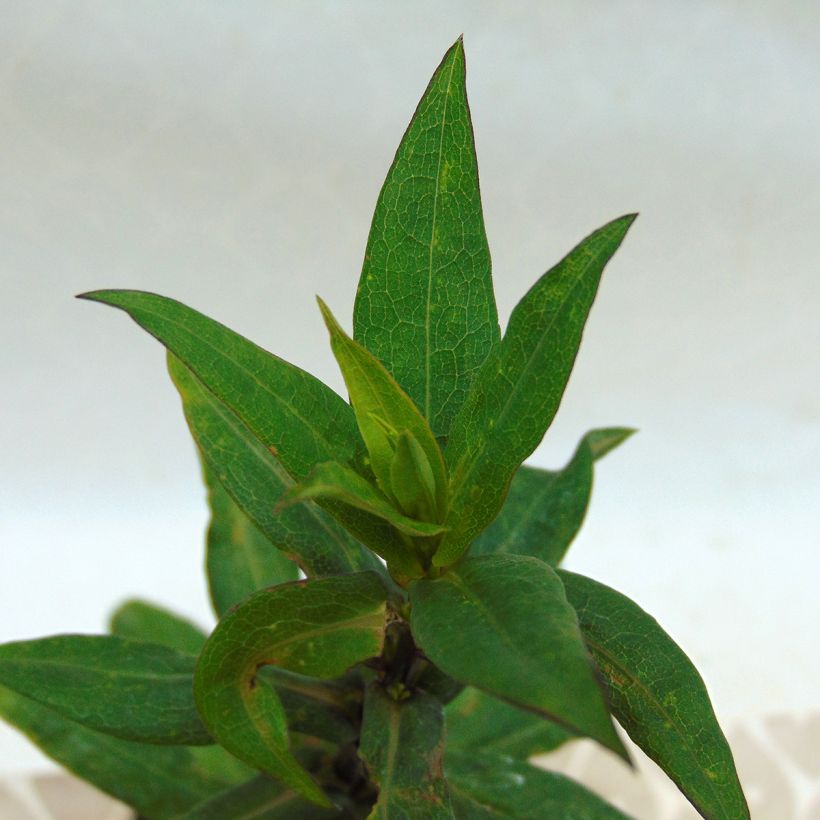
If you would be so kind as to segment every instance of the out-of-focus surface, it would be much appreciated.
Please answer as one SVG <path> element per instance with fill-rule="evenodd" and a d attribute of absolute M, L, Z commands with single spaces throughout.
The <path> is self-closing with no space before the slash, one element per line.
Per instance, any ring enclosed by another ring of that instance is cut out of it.
<path fill-rule="evenodd" d="M 818 706 L 819 657 L 811 638 L 820 619 L 817 499 L 820 495 L 820 283 L 820 153 L 820 20 L 811 2 L 448 3 L 303 3 L 6 2 L 0 8 L 0 372 L 3 399 L 0 432 L 0 640 L 103 628 L 105 615 L 126 595 L 146 595 L 205 623 L 210 621 L 201 569 L 205 507 L 195 458 L 159 346 L 118 312 L 70 299 L 77 292 L 100 287 L 133 287 L 171 294 L 342 389 L 313 297 L 320 292 L 340 317 L 349 317 L 374 202 L 397 143 L 432 70 L 451 41 L 463 31 L 486 217 L 502 323 L 530 283 L 590 231 L 616 215 L 639 209 L 641 216 L 607 272 L 562 409 L 533 463 L 560 465 L 586 428 L 616 424 L 636 425 L 641 433 L 599 464 L 591 511 L 568 564 L 629 594 L 659 619 L 698 663 L 726 725 L 780 711 L 802 717 Z M 43 762 L 21 738 L 0 725 L 0 771 L 28 770 Z"/>

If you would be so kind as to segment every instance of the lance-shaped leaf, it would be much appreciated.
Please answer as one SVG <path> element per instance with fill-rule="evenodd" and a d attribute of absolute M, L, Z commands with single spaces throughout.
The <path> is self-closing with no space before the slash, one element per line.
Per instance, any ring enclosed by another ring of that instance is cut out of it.
<path fill-rule="evenodd" d="M 470 754 L 447 752 L 445 766 L 456 820 L 493 820 L 500 817 L 516 820 L 531 820 L 535 818 L 560 818 L 564 820 L 630 820 L 627 816 L 578 783 L 557 773 L 545 771 L 502 755 L 478 753 L 473 749 Z"/>
<path fill-rule="evenodd" d="M 263 665 L 275 665 L 284 670 L 321 678 L 336 678 L 353 665 L 379 654 L 383 642 L 386 596 L 379 574 L 367 572 L 286 584 L 254 594 L 224 617 L 202 650 L 195 678 L 195 696 L 203 720 L 222 745 L 240 759 L 274 776 L 305 797 L 321 805 L 329 805 L 326 797 L 289 750 L 285 711 L 273 688 L 257 685 L 256 674 Z"/>
<path fill-rule="evenodd" d="M 592 490 L 594 462 L 629 437 L 635 431 L 627 428 L 610 428 L 590 431 L 579 444 L 570 462 L 558 472 L 523 466 L 516 472 L 500 514 L 487 529 L 483 531 L 470 547 L 471 554 L 519 554 L 532 555 L 554 566 L 559 564 L 583 523 Z"/>
<path fill-rule="evenodd" d="M 437 519 L 445 514 L 447 502 L 447 477 L 442 453 L 427 421 L 413 402 L 379 360 L 364 347 L 347 336 L 324 303 L 319 299 L 319 305 L 330 335 L 332 349 L 342 372 L 361 433 L 370 456 L 371 467 L 382 490 L 389 495 L 393 492 L 391 471 L 399 435 L 406 431 L 413 437 L 426 457 L 434 482 Z"/>
<path fill-rule="evenodd" d="M 136 598 L 122 603 L 112 615 L 110 621 L 110 630 L 113 635 L 167 646 L 180 652 L 194 656 L 198 655 L 206 639 L 205 633 L 189 621 L 157 605 Z"/>
<path fill-rule="evenodd" d="M 48 707 L 0 686 L 0 716 L 21 731 L 48 756 L 75 774 L 103 791 L 135 808 L 140 814 L 155 820 L 167 820 L 249 776 L 245 767 L 217 746 L 202 747 L 162 746 L 132 742 L 91 730 L 65 717 Z"/>
<path fill-rule="evenodd" d="M 529 556 L 469 556 L 438 579 L 417 581 L 410 586 L 411 628 L 417 643 L 434 664 L 450 676 L 558 722 L 573 733 L 589 736 L 626 758 L 626 753 L 615 731 L 572 608 L 567 602 L 559 577 L 547 564 Z"/>
<path fill-rule="evenodd" d="M 606 586 L 579 575 L 561 570 L 560 575 L 570 602 L 576 610 L 585 640 L 603 675 L 614 715 L 636 744 L 665 771 L 702 815 L 709 818 L 749 818 L 749 812 L 737 775 L 731 751 L 719 726 L 702 679 L 689 659 L 650 615 L 628 598 Z"/>
<path fill-rule="evenodd" d="M 354 337 L 383 361 L 429 421 L 436 435 L 445 437 L 481 363 L 500 336 L 492 285 L 490 255 L 484 228 L 472 126 L 466 94 L 464 48 L 460 39 L 447 53 L 424 94 L 399 147 L 380 194 L 373 219 L 354 309 Z"/>
<path fill-rule="evenodd" d="M 433 562 L 440 567 L 452 564 L 464 551 L 472 540 L 493 520 L 500 509 L 515 471 L 538 445 L 556 413 L 580 344 L 583 328 L 605 266 L 619 246 L 635 216 L 631 215 L 615 220 L 589 236 L 535 284 L 514 309 L 503 340 L 488 357 L 452 427 L 446 453 L 451 479 L 450 513 L 447 522 L 450 530 L 444 537 Z"/>
<path fill-rule="evenodd" d="M 556 724 L 538 715 L 507 703 L 469 686 L 446 707 L 448 756 L 451 750 L 470 752 L 479 749 L 485 752 L 510 756 L 525 760 L 532 756 L 550 751 L 572 738 L 571 734 Z"/>
<path fill-rule="evenodd" d="M 408 700 L 397 701 L 388 696 L 383 687 L 374 683 L 366 689 L 359 754 L 367 767 L 370 777 L 379 787 L 378 801 L 369 817 L 373 820 L 396 820 L 418 818 L 449 820 L 452 816 L 448 791 L 443 771 L 444 721 L 441 703 L 433 696 L 419 691 Z"/>
<path fill-rule="evenodd" d="M 283 493 L 293 485 L 293 481 L 274 455 L 229 408 L 208 391 L 178 359 L 169 355 L 169 371 L 182 399 L 186 419 L 202 455 L 209 481 L 218 481 L 239 507 L 273 546 L 292 558 L 310 578 L 369 569 L 383 570 L 376 556 L 365 549 L 324 511 L 314 504 L 305 504 L 276 514 L 274 510 Z M 270 572 L 253 570 L 247 565 L 258 566 L 255 559 L 238 557 L 222 574 L 223 558 L 238 538 L 235 534 L 223 541 L 222 527 L 216 530 L 216 516 L 209 537 L 209 569 L 213 569 L 211 581 L 214 602 L 220 612 L 245 597 L 243 592 Z M 222 509 L 218 496 L 211 494 L 211 503 L 215 517 Z M 241 574 L 232 572 L 238 564 L 247 566 Z"/>
<path fill-rule="evenodd" d="M 335 462 L 327 462 L 317 466 L 307 478 L 293 487 L 285 494 L 280 502 L 280 507 L 312 499 L 331 499 L 367 512 L 388 522 L 400 532 L 411 536 L 430 537 L 444 532 L 441 525 L 412 519 L 402 513 L 373 485 L 349 467 Z"/>
<path fill-rule="evenodd" d="M 194 662 L 191 657 L 165 646 L 111 636 L 62 635 L 42 639 L 3 644 L 0 648 L 0 684 L 49 707 L 66 717 L 89 728 L 129 740 L 161 744 L 199 745 L 213 742 L 198 716 L 193 698 L 192 685 Z"/>

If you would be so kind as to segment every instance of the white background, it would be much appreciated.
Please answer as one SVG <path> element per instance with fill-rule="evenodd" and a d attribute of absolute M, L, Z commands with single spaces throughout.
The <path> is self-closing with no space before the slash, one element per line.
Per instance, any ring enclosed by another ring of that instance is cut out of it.
<path fill-rule="evenodd" d="M 585 235 L 614 216 L 639 209 L 641 216 L 605 276 L 565 402 L 534 463 L 559 466 L 588 427 L 618 424 L 637 426 L 641 433 L 599 464 L 592 508 L 568 564 L 630 594 L 662 622 L 699 664 L 724 723 L 773 711 L 801 714 L 818 705 L 820 406 L 818 77 L 820 25 L 812 2 L 612 2 L 452 3 L 300 2 L 6 2 L 0 3 L 0 451 L 0 641 L 103 628 L 107 614 L 124 596 L 145 595 L 208 624 L 209 617 L 201 565 L 206 512 L 195 458 L 159 346 L 121 313 L 70 298 L 98 287 L 138 287 L 177 297 L 341 388 L 313 297 L 319 291 L 347 325 L 373 205 L 396 146 L 429 76 L 456 35 L 464 32 L 485 210 L 502 323 L 527 286 Z M 46 765 L 21 737 L 0 725 L 0 771 Z"/>

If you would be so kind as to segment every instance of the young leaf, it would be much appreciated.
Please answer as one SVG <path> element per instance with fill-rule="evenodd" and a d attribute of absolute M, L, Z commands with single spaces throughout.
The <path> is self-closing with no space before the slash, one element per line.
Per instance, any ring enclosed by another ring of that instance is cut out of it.
<path fill-rule="evenodd" d="M 655 620 L 629 599 L 609 587 L 576 574 L 559 570 L 568 598 L 576 610 L 585 640 L 603 675 L 614 715 L 636 744 L 665 771 L 702 815 L 709 818 L 749 818 L 749 812 L 737 775 L 731 751 L 717 722 L 703 681 L 692 663 Z"/>
<path fill-rule="evenodd" d="M 398 437 L 404 430 L 411 434 L 424 452 L 431 470 L 435 489 L 436 513 L 443 517 L 447 503 L 447 476 L 441 451 L 429 425 L 416 406 L 378 359 L 365 348 L 347 336 L 324 303 L 319 299 L 319 305 L 330 335 L 332 349 L 342 372 L 361 433 L 369 453 L 373 472 L 383 492 L 391 495 L 391 469 Z"/>
<path fill-rule="evenodd" d="M 430 820 L 448 820 L 453 817 L 442 764 L 444 744 L 444 721 L 441 703 L 433 696 L 418 692 L 409 699 L 399 702 L 392 699 L 379 684 L 373 683 L 366 689 L 359 754 L 366 765 L 371 779 L 379 786 L 378 802 L 369 816 L 370 820 L 395 820 L 399 818 L 423 818 Z"/>
<path fill-rule="evenodd" d="M 469 556 L 436 580 L 420 580 L 410 585 L 411 628 L 417 644 L 435 665 L 452 677 L 560 723 L 571 732 L 589 736 L 627 759 L 627 755 L 614 729 L 574 612 L 566 600 L 561 582 L 548 565 L 530 556 Z"/>
<path fill-rule="evenodd" d="M 288 749 L 288 734 L 283 706 L 272 688 L 257 685 L 256 676 L 260 666 L 272 664 L 289 671 L 320 678 L 336 678 L 351 666 L 379 654 L 383 641 L 387 594 L 378 574 L 367 572 L 287 584 L 254 594 L 224 617 L 206 644 L 197 667 L 194 687 L 197 705 L 207 726 L 225 748 L 252 766 L 272 774 L 301 795 L 320 805 L 329 805 L 326 797 Z"/>
<path fill-rule="evenodd" d="M 483 221 L 473 134 L 466 93 L 463 43 L 459 40 L 449 49 L 427 88 L 400 145 L 377 201 L 354 309 L 354 337 L 382 361 L 428 419 L 436 436 L 445 437 L 486 355 L 500 337 L 492 285 L 490 256 Z"/>
<path fill-rule="evenodd" d="M 635 216 L 629 215 L 611 222 L 582 241 L 575 249 L 535 284 L 514 309 L 503 340 L 488 357 L 452 427 L 446 453 L 451 479 L 450 513 L 447 522 L 450 531 L 445 535 L 433 562 L 444 567 L 456 561 L 470 543 L 494 518 L 500 509 L 514 473 L 541 440 L 556 413 L 581 341 L 583 328 L 604 267 L 619 246 Z"/>
<path fill-rule="evenodd" d="M 192 692 L 193 658 L 164 646 L 110 636 L 62 635 L 41 639 L 0 645 L 0 684 L 49 707 L 60 714 L 89 728 L 128 740 L 169 745 L 200 745 L 214 742 L 197 715 Z"/>
<path fill-rule="evenodd" d="M 400 513 L 382 493 L 364 478 L 349 467 L 335 462 L 327 462 L 318 465 L 307 478 L 294 486 L 285 494 L 280 502 L 280 507 L 313 499 L 331 499 L 364 511 L 385 520 L 402 533 L 413 536 L 426 537 L 434 536 L 443 532 L 443 527 L 438 524 L 414 520 Z"/>
<path fill-rule="evenodd" d="M 133 599 L 122 603 L 112 615 L 110 621 L 110 630 L 113 635 L 167 646 L 180 652 L 194 656 L 198 655 L 206 639 L 205 633 L 189 621 L 174 614 L 168 610 L 151 603 L 137 599 Z"/>
<path fill-rule="evenodd" d="M 531 820 L 535 818 L 560 818 L 564 820 L 630 820 L 627 816 L 578 783 L 557 773 L 545 771 L 509 757 L 492 754 L 478 753 L 474 749 L 468 754 L 446 752 L 445 768 L 452 795 L 454 815 L 457 820 L 491 820 L 501 817 L 513 820 Z"/>
<path fill-rule="evenodd" d="M 413 518 L 428 521 L 439 519 L 434 473 L 428 459 L 417 439 L 409 431 L 403 430 L 396 439 L 396 447 L 390 467 L 390 489 L 400 508 Z"/>
<path fill-rule="evenodd" d="M 560 563 L 583 522 L 591 495 L 594 461 L 629 437 L 634 431 L 627 428 L 610 428 L 588 432 L 580 442 L 571 460 L 561 471 L 550 471 L 524 466 L 516 472 L 500 514 L 490 526 L 480 534 L 470 547 L 471 554 L 522 554 L 535 556 L 555 567 Z"/>
<path fill-rule="evenodd" d="M 490 753 L 510 756 L 525 760 L 532 756 L 550 751 L 572 738 L 572 735 L 551 721 L 545 720 L 539 715 L 511 705 L 469 686 L 447 706 L 447 749 L 470 753 L 477 749 Z"/>

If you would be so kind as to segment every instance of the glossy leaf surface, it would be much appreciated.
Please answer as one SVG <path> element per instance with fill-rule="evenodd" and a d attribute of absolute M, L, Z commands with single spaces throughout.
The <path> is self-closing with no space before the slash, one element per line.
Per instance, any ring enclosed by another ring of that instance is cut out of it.
<path fill-rule="evenodd" d="M 746 818 L 750 814 L 737 776 L 732 753 L 718 724 L 702 679 L 688 658 L 651 616 L 629 599 L 609 587 L 579 575 L 560 570 L 570 603 L 576 609 L 584 637 L 602 673 L 608 691 L 613 713 L 635 743 L 666 772 L 702 815 L 709 818 Z"/>
<path fill-rule="evenodd" d="M 157 605 L 138 599 L 132 599 L 119 606 L 112 615 L 110 621 L 110 630 L 113 635 L 163 645 L 192 656 L 198 655 L 206 639 L 205 633 L 191 622 Z"/>
<path fill-rule="evenodd" d="M 375 354 L 388 368 L 429 421 L 436 436 L 444 437 L 487 353 L 500 336 L 492 286 L 490 257 L 483 221 L 473 134 L 466 93 L 464 50 L 460 39 L 446 54 L 426 90 L 399 147 L 380 194 L 373 218 L 354 310 L 354 338 Z"/>
<path fill-rule="evenodd" d="M 556 567 L 560 563 L 583 522 L 592 490 L 594 461 L 629 437 L 634 431 L 627 428 L 609 428 L 589 432 L 580 442 L 570 462 L 562 470 L 552 471 L 523 466 L 516 472 L 500 514 L 490 526 L 480 534 L 470 547 L 471 554 L 519 554 L 532 555 Z"/>
<path fill-rule="evenodd" d="M 435 665 L 452 677 L 556 721 L 574 733 L 588 735 L 625 758 L 626 754 L 611 721 L 572 607 L 568 604 L 559 578 L 547 564 L 529 556 L 470 556 L 436 580 L 415 581 L 410 588 L 412 632 L 419 646 Z"/>
<path fill-rule="evenodd" d="M 161 744 L 199 745 L 213 742 L 197 714 L 192 691 L 194 662 L 191 657 L 165 646 L 111 636 L 63 635 L 35 640 L 3 644 L 0 648 L 0 684 L 49 707 L 66 717 L 89 728 L 129 740 Z"/>
<path fill-rule="evenodd" d="M 434 696 L 419 692 L 409 699 L 398 702 L 390 697 L 379 684 L 371 684 L 366 691 L 359 753 L 367 768 L 371 779 L 379 786 L 378 801 L 369 817 L 376 820 L 448 820 L 452 817 L 448 791 L 443 772 L 444 722 L 441 704 Z"/>
<path fill-rule="evenodd" d="M 452 427 L 446 451 L 451 480 L 451 501 L 447 532 L 433 562 L 441 567 L 453 563 L 474 539 L 496 516 L 504 501 L 510 481 L 522 462 L 531 454 L 544 435 L 556 414 L 578 350 L 585 322 L 595 296 L 604 266 L 616 251 L 635 217 L 630 215 L 611 222 L 588 237 L 536 283 L 514 309 L 503 340 L 488 357 Z"/>

